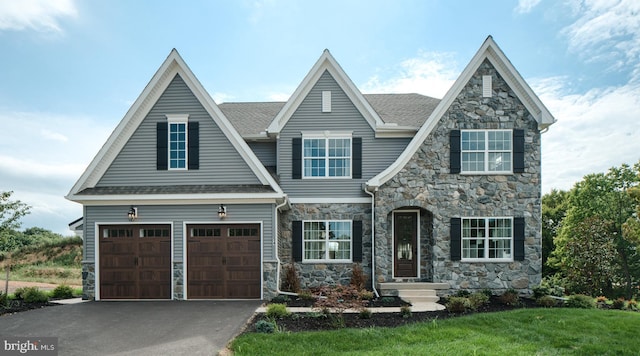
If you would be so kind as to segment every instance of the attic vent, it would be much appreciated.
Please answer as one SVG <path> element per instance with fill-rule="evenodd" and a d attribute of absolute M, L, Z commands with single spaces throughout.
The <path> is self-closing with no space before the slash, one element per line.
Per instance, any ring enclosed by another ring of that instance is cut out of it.
<path fill-rule="evenodd" d="M 485 75 L 482 77 L 483 81 L 483 97 L 492 97 L 492 76 L 488 75 Z"/>
<path fill-rule="evenodd" d="M 331 91 L 322 91 L 322 112 L 331 112 Z"/>

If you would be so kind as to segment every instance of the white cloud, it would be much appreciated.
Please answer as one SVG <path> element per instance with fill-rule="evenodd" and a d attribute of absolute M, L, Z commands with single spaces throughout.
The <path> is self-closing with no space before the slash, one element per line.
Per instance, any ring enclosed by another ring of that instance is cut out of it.
<path fill-rule="evenodd" d="M 30 29 L 42 32 L 62 32 L 59 24 L 60 18 L 75 18 L 78 13 L 73 0 L 4 0 L 0 2 L 0 30 L 16 30 L 18 31 Z"/>
<path fill-rule="evenodd" d="M 66 142 L 68 141 L 68 137 L 60 133 L 51 131 L 51 130 L 46 129 L 42 129 L 40 132 L 41 134 L 44 138 L 56 141 L 62 142 Z"/>
<path fill-rule="evenodd" d="M 568 38 L 570 50 L 581 55 L 586 61 L 608 62 L 610 70 L 620 70 L 631 69 L 633 80 L 640 80 L 640 24 L 640 1 L 632 0 L 607 1 L 603 0 L 584 0 L 573 4 L 573 9 L 576 21 L 563 29 L 562 34 Z"/>
<path fill-rule="evenodd" d="M 515 12 L 519 14 L 523 14 L 531 12 L 535 6 L 536 6 L 542 1 L 540 0 L 519 0 L 517 6 L 514 10 Z"/>
<path fill-rule="evenodd" d="M 459 74 L 457 71 L 453 55 L 449 53 L 431 52 L 420 52 L 417 57 L 408 59 L 400 63 L 400 71 L 389 74 L 385 73 L 377 75 L 369 79 L 365 84 L 361 86 L 363 92 L 370 93 L 418 93 L 432 97 L 441 98 L 452 85 Z M 388 79 L 381 79 L 381 76 L 386 76 Z"/>
<path fill-rule="evenodd" d="M 604 172 L 609 168 L 623 163 L 634 164 L 640 159 L 640 126 L 638 126 L 636 113 L 640 111 L 640 86 L 631 84 L 625 86 L 593 89 L 583 94 L 564 94 L 567 90 L 564 84 L 567 78 L 557 77 L 530 81 L 534 90 L 558 120 L 542 137 L 543 189 L 546 193 L 553 188 L 568 190 L 586 174 Z"/>
<path fill-rule="evenodd" d="M 288 101 L 291 96 L 291 93 L 279 92 L 272 92 L 267 95 L 267 100 L 269 101 L 273 101 L 284 102 Z"/>
<path fill-rule="evenodd" d="M 211 96 L 215 103 L 218 104 L 225 102 L 228 102 L 234 99 L 234 96 L 226 93 L 220 92 L 214 92 Z"/>

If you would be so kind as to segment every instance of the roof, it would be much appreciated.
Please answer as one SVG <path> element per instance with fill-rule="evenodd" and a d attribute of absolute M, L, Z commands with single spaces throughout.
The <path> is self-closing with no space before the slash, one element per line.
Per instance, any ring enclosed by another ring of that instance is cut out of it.
<path fill-rule="evenodd" d="M 399 126 L 413 128 L 417 131 L 433 111 L 441 100 L 419 94 L 411 93 L 409 94 L 364 94 L 363 96 L 385 124 L 395 124 Z M 267 128 L 286 103 L 282 102 L 230 102 L 217 105 L 240 134 L 246 139 L 265 136 Z"/>

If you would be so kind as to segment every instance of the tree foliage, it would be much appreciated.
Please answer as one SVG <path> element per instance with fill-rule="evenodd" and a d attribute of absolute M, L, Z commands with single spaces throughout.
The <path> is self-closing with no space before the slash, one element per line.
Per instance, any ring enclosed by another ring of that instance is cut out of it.
<path fill-rule="evenodd" d="M 11 190 L 6 192 L 0 192 L 0 232 L 9 229 L 16 229 L 20 227 L 20 218 L 28 214 L 30 209 L 30 207 L 18 200 L 10 200 L 11 196 L 13 193 Z"/>
<path fill-rule="evenodd" d="M 546 194 L 542 197 L 542 250 L 543 276 L 549 276 L 554 274 L 559 271 L 556 267 L 547 265 L 548 258 L 555 248 L 554 238 L 557 236 L 568 208 L 568 192 L 554 189 L 550 193 Z"/>

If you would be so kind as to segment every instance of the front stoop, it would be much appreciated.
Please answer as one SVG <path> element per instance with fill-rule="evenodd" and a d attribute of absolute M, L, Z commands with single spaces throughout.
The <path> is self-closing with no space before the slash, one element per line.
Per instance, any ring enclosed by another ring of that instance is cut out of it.
<path fill-rule="evenodd" d="M 437 295 L 437 290 L 445 290 L 450 288 L 447 283 L 410 282 L 406 283 L 400 282 L 390 282 L 388 283 L 379 283 L 378 290 L 382 296 L 387 296 L 396 295 L 402 299 L 412 304 L 413 308 L 417 308 L 421 309 L 427 307 L 432 310 L 443 310 L 445 307 L 437 303 L 440 299 Z"/>

